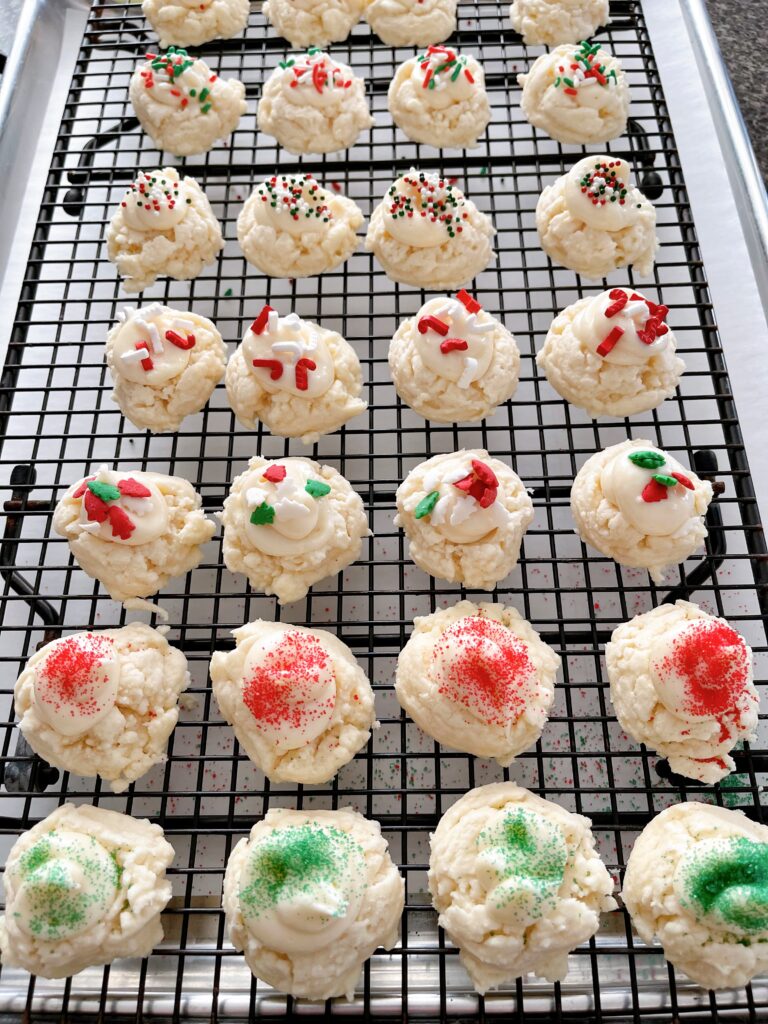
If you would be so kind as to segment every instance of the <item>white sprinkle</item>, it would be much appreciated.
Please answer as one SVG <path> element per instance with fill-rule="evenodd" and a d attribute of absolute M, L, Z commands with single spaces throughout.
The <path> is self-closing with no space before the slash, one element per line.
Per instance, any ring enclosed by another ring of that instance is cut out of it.
<path fill-rule="evenodd" d="M 97 522 L 88 522 L 80 524 L 81 532 L 85 532 L 90 534 L 94 534 L 99 532 L 101 524 Z"/>
<path fill-rule="evenodd" d="M 441 484 L 451 485 L 467 476 L 471 472 L 470 468 L 457 469 L 449 472 L 444 471 L 439 466 L 430 470 L 424 477 L 424 489 L 428 493 L 439 488 Z"/>
<path fill-rule="evenodd" d="M 148 357 L 147 349 L 136 349 L 126 352 L 121 355 L 122 360 L 128 363 L 136 363 L 140 362 Z"/>
<path fill-rule="evenodd" d="M 495 322 L 491 321 L 480 323 L 476 321 L 472 326 L 473 333 L 480 334 L 488 333 L 494 330 L 496 326 Z"/>
<path fill-rule="evenodd" d="M 247 505 L 250 507 L 258 507 L 266 501 L 267 497 L 267 492 L 259 488 L 249 488 L 246 492 L 245 496 Z"/>
<path fill-rule="evenodd" d="M 118 319 L 121 323 L 124 323 L 132 318 L 135 312 L 135 308 L 131 306 L 126 306 L 117 313 Z"/>
<path fill-rule="evenodd" d="M 464 357 L 464 368 L 462 373 L 457 382 L 458 387 L 465 389 L 474 381 L 478 366 L 478 360 L 471 357 Z"/>
<path fill-rule="evenodd" d="M 162 354 L 164 350 L 163 344 L 156 326 L 141 318 L 137 317 L 135 322 L 137 326 L 148 333 L 150 340 L 152 352 L 156 354 Z"/>
<path fill-rule="evenodd" d="M 300 343 L 292 341 L 282 341 L 273 343 L 271 347 L 274 355 L 279 356 L 282 352 L 293 358 L 290 360 L 294 362 L 300 358 L 302 354 L 303 348 Z"/>
<path fill-rule="evenodd" d="M 274 503 L 276 518 L 287 524 L 293 522 L 307 521 L 313 515 L 313 509 L 302 503 L 294 501 L 288 498 L 284 498 Z"/>
<path fill-rule="evenodd" d="M 195 329 L 195 325 L 192 321 L 182 318 L 175 318 L 172 322 L 174 328 L 191 332 Z"/>
<path fill-rule="evenodd" d="M 628 317 L 633 318 L 638 314 L 642 314 L 646 320 L 649 315 L 649 309 L 645 302 L 635 301 L 633 302 L 628 302 L 621 312 Z"/>
<path fill-rule="evenodd" d="M 292 312 L 281 319 L 281 324 L 293 330 L 295 330 L 299 328 L 301 324 L 301 320 L 295 312 Z"/>
<path fill-rule="evenodd" d="M 451 526 L 455 526 L 459 525 L 465 521 L 477 510 L 478 506 L 474 498 L 468 496 L 454 499 L 454 506 L 451 512 L 449 521 Z"/>
<path fill-rule="evenodd" d="M 267 333 L 272 333 L 278 328 L 279 316 L 276 310 L 272 309 L 268 314 L 267 329 Z"/>

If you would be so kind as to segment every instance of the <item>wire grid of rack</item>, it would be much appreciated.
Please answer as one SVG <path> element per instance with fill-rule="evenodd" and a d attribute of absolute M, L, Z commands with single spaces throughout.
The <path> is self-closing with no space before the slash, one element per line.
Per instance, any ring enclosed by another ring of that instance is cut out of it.
<path fill-rule="evenodd" d="M 623 735 L 612 714 L 600 651 L 617 623 L 664 600 L 687 596 L 733 623 L 754 647 L 758 682 L 766 679 L 766 552 L 683 179 L 640 2 L 615 0 L 612 24 L 597 35 L 624 63 L 632 93 L 632 130 L 606 150 L 629 158 L 658 211 L 661 247 L 650 292 L 667 304 L 687 370 L 678 394 L 653 413 L 598 424 L 559 399 L 536 369 L 534 354 L 555 312 L 595 288 L 549 262 L 538 246 L 533 213 L 541 188 L 580 157 L 582 149 L 559 146 L 526 124 L 519 110 L 516 77 L 537 56 L 509 29 L 506 3 L 462 2 L 457 42 L 483 58 L 494 119 L 479 148 L 465 153 L 414 146 L 395 130 L 386 111 L 386 91 L 396 65 L 415 51 L 384 48 L 362 24 L 334 54 L 365 76 L 376 125 L 349 153 L 296 160 L 255 130 L 255 105 L 261 82 L 288 50 L 254 9 L 246 36 L 198 50 L 219 73 L 244 80 L 250 106 L 230 144 L 184 162 L 156 153 L 133 119 L 126 91 L 135 62 L 154 41 L 136 6 L 93 0 L 46 186 L 0 390 L 0 471 L 7 515 L 2 549 L 2 754 L 5 788 L 0 794 L 0 840 L 5 846 L 66 798 L 125 811 L 160 822 L 177 851 L 164 945 L 148 960 L 91 969 L 66 982 L 46 982 L 6 968 L 0 975 L 0 1010 L 59 1017 L 63 1014 L 224 1018 L 302 1012 L 444 1019 L 514 1013 L 519 1019 L 705 1020 L 720 1012 L 755 1020 L 768 1008 L 766 979 L 716 997 L 692 986 L 635 936 L 622 909 L 606 916 L 597 937 L 570 957 L 571 972 L 560 986 L 527 978 L 483 999 L 476 997 L 429 904 L 426 883 L 429 833 L 449 804 L 472 786 L 508 777 L 592 819 L 601 855 L 619 880 L 635 834 L 664 806 L 690 798 L 740 807 L 756 819 L 767 761 L 763 718 L 757 743 L 737 753 L 737 772 L 718 787 L 700 787 L 670 775 L 667 764 Z M 366 503 L 373 533 L 358 563 L 282 611 L 224 570 L 218 536 L 208 545 L 202 566 L 164 590 L 159 601 L 170 612 L 171 640 L 188 656 L 193 683 L 164 763 L 118 798 L 100 783 L 60 774 L 30 755 L 13 724 L 12 681 L 36 646 L 67 631 L 122 624 L 126 615 L 71 560 L 65 541 L 51 534 L 51 509 L 69 484 L 103 462 L 188 477 L 212 513 L 220 508 L 229 483 L 256 451 L 273 458 L 307 452 L 302 444 L 238 429 L 220 386 L 205 411 L 187 420 L 178 435 L 150 436 L 134 429 L 111 403 L 103 340 L 124 301 L 102 237 L 111 212 L 136 168 L 183 164 L 207 191 L 228 241 L 220 261 L 191 283 L 161 281 L 145 295 L 213 318 L 232 350 L 263 301 L 338 329 L 356 347 L 363 367 L 368 410 L 311 450 L 347 477 Z M 304 169 L 355 199 L 368 215 L 393 177 L 412 164 L 450 176 L 495 221 L 497 260 L 473 284 L 477 298 L 515 333 L 523 356 L 518 394 L 479 426 L 427 424 L 397 400 L 386 366 L 387 343 L 400 319 L 417 311 L 425 294 L 391 284 L 362 248 L 341 269 L 307 281 L 270 281 L 246 265 L 235 239 L 235 219 L 252 185 L 275 169 Z M 392 525 L 395 487 L 414 464 L 436 453 L 474 445 L 510 462 L 532 491 L 536 513 L 519 565 L 493 596 L 518 608 L 564 658 L 554 709 L 540 742 L 508 770 L 437 746 L 404 717 L 393 695 L 394 666 L 414 617 L 474 594 L 429 578 L 410 563 L 405 542 Z M 233 845 L 270 806 L 337 807 L 347 804 L 380 821 L 408 884 L 400 947 L 365 966 L 355 1004 L 301 1005 L 254 980 L 227 941 L 219 903 L 224 864 Z M 349 644 L 373 682 L 381 725 L 366 748 L 326 786 L 270 785 L 240 752 L 211 697 L 206 668 L 213 649 L 231 646 L 229 631 L 254 617 L 276 617 L 330 628 Z M 707 550 L 676 571 L 666 590 L 586 549 L 573 533 L 567 494 L 575 471 L 591 453 L 628 436 L 651 439 L 723 485 L 710 511 Z"/>

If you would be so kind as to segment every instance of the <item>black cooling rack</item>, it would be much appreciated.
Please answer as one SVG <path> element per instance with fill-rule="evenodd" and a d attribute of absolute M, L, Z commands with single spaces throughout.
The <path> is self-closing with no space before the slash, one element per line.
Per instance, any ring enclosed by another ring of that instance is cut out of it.
<path fill-rule="evenodd" d="M 447 806 L 469 787 L 507 776 L 592 819 L 601 853 L 619 880 L 635 834 L 664 806 L 690 798 L 739 807 L 757 819 L 767 757 L 764 720 L 758 744 L 737 753 L 737 772 L 718 787 L 700 787 L 670 775 L 668 765 L 624 736 L 613 717 L 600 653 L 615 624 L 661 602 L 689 596 L 742 630 L 756 652 L 758 682 L 766 679 L 766 550 L 682 173 L 640 2 L 615 0 L 611 25 L 596 36 L 622 59 L 631 85 L 633 118 L 628 135 L 607 148 L 630 159 L 643 190 L 656 202 L 662 244 L 652 283 L 639 285 L 666 304 L 688 369 L 677 395 L 651 414 L 597 424 L 559 399 L 536 369 L 534 357 L 554 313 L 595 287 L 550 264 L 538 246 L 532 211 L 542 187 L 582 156 L 578 147 L 561 147 L 528 126 L 519 111 L 516 75 L 535 59 L 508 26 L 506 2 L 462 2 L 457 43 L 483 58 L 494 119 L 479 149 L 464 153 L 414 146 L 391 126 L 385 94 L 396 65 L 415 51 L 383 48 L 362 24 L 334 53 L 366 77 L 376 125 L 349 154 L 296 160 L 255 131 L 255 104 L 263 79 L 287 51 L 254 9 L 246 38 L 207 45 L 198 50 L 219 73 L 245 80 L 250 109 L 228 145 L 179 164 L 202 182 L 224 227 L 227 245 L 218 264 L 192 283 L 160 282 L 146 295 L 212 317 L 232 349 L 263 301 L 335 327 L 355 346 L 363 366 L 369 410 L 309 451 L 349 478 L 367 505 L 374 533 L 356 566 L 314 588 L 306 600 L 281 611 L 223 568 L 219 537 L 208 545 L 203 565 L 162 593 L 174 642 L 188 656 L 193 684 L 167 759 L 119 798 L 97 783 L 53 770 L 30 754 L 12 720 L 12 682 L 35 647 L 67 631 L 122 624 L 126 615 L 72 563 L 65 541 L 51 534 L 51 509 L 70 482 L 103 463 L 184 475 L 200 490 L 211 513 L 220 508 L 229 483 L 255 452 L 274 458 L 308 451 L 300 444 L 238 429 L 220 386 L 205 412 L 187 420 L 179 434 L 157 438 L 134 430 L 112 403 L 102 352 L 105 335 L 124 302 L 102 238 L 112 210 L 135 169 L 164 163 L 138 129 L 126 96 L 136 59 L 156 44 L 136 6 L 93 0 L 54 152 L 0 387 L 0 471 L 7 515 L 0 552 L 3 683 L 1 839 L 6 845 L 66 798 L 148 816 L 162 824 L 177 851 L 164 945 L 147 961 L 89 970 L 66 982 L 45 982 L 6 968 L 0 976 L 0 1010 L 27 1018 L 248 1019 L 264 1014 L 324 1011 L 273 993 L 254 979 L 226 941 L 219 901 L 224 865 L 232 846 L 270 806 L 335 807 L 349 804 L 380 821 L 408 882 L 401 946 L 366 965 L 355 1004 L 328 1003 L 327 1013 L 402 1019 L 693 1020 L 765 1018 L 768 979 L 716 996 L 697 989 L 636 938 L 622 910 L 606 916 L 600 934 L 570 957 L 571 973 L 561 986 L 526 978 L 484 999 L 475 996 L 429 905 L 426 882 L 429 833 Z M 393 178 L 412 163 L 450 176 L 496 222 L 498 261 L 474 282 L 478 299 L 514 331 L 523 355 L 517 396 L 479 426 L 464 428 L 427 424 L 397 401 L 386 367 L 387 344 L 399 320 L 422 305 L 423 293 L 391 284 L 362 249 L 338 271 L 298 282 L 268 280 L 246 265 L 235 239 L 235 219 L 253 183 L 276 169 L 303 168 L 357 200 L 368 215 Z M 536 514 L 518 567 L 493 596 L 516 606 L 564 658 L 556 705 L 540 742 L 508 770 L 437 747 L 401 714 L 392 690 L 395 660 L 414 618 L 469 594 L 416 571 L 392 522 L 395 487 L 414 464 L 438 452 L 482 445 L 512 465 L 532 490 Z M 274 617 L 331 628 L 352 647 L 374 684 L 381 726 L 366 749 L 326 787 L 269 785 L 240 753 L 211 698 L 206 668 L 213 649 L 230 645 L 229 631 L 253 617 Z M 677 570 L 666 589 L 587 550 L 573 533 L 567 498 L 574 472 L 591 453 L 628 436 L 652 439 L 716 482 L 706 552 Z"/>

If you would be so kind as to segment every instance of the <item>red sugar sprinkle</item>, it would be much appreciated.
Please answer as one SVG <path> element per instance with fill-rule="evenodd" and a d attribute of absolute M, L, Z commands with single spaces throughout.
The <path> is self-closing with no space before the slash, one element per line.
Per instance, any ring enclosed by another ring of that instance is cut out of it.
<path fill-rule="evenodd" d="M 113 644 L 109 638 L 87 633 L 79 636 L 68 637 L 54 646 L 37 669 L 36 696 L 56 711 L 69 716 L 92 716 L 101 710 L 100 690 L 108 680 L 108 673 L 99 670 L 101 663 L 112 656 Z"/>
<path fill-rule="evenodd" d="M 335 694 L 328 700 L 314 705 L 316 687 L 321 684 L 326 673 L 333 670 L 329 655 L 315 637 L 296 631 L 288 631 L 273 652 L 268 666 L 260 666 L 243 684 L 243 702 L 257 721 L 271 727 L 286 725 L 303 732 L 316 721 L 329 715 L 335 704 Z"/>
<path fill-rule="evenodd" d="M 527 645 L 498 621 L 477 616 L 469 616 L 453 624 L 436 645 L 433 658 L 443 663 L 437 672 L 438 692 L 463 707 L 489 724 L 503 726 L 515 721 L 523 714 L 530 699 L 535 678 L 535 671 L 528 655 Z"/>

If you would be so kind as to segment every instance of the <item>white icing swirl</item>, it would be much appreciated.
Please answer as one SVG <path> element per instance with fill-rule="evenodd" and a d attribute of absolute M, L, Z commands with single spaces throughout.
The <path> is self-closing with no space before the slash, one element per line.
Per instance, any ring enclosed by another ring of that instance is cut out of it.
<path fill-rule="evenodd" d="M 292 104 L 309 106 L 322 110 L 338 106 L 339 102 L 346 96 L 354 76 L 351 67 L 336 61 L 327 54 L 319 50 L 311 51 L 284 63 L 288 66 L 282 67 L 275 73 L 280 75 L 283 96 Z"/>
<path fill-rule="evenodd" d="M 330 205 L 331 195 L 317 183 L 311 175 L 298 175 L 291 177 L 284 175 L 277 175 L 266 180 L 256 187 L 257 201 L 255 205 L 254 216 L 259 223 L 273 227 L 278 232 L 286 232 L 294 236 L 302 236 L 308 234 L 319 234 L 327 230 L 329 224 L 333 222 L 333 215 Z"/>
<path fill-rule="evenodd" d="M 592 228 L 608 231 L 618 231 L 631 226 L 636 222 L 639 206 L 646 202 L 640 192 L 630 184 L 631 169 L 626 161 L 603 155 L 585 157 L 576 164 L 566 176 L 564 197 L 568 210 L 573 217 Z M 611 186 L 613 181 L 617 182 L 617 188 Z"/>
<path fill-rule="evenodd" d="M 654 469 L 647 469 L 633 463 L 628 456 L 633 453 L 625 450 L 617 454 L 603 467 L 600 477 L 601 490 L 606 500 L 616 507 L 633 527 L 646 536 L 671 536 L 687 524 L 694 511 L 694 491 L 680 484 L 667 488 L 667 498 L 659 501 L 645 501 L 642 496 L 645 487 L 652 482 L 654 474 L 669 476 L 674 473 L 681 473 L 695 484 L 695 479 L 689 471 L 673 458 L 656 448 L 638 448 L 637 451 L 650 451 L 664 458 L 664 464 Z"/>
<path fill-rule="evenodd" d="M 646 344 L 639 335 L 652 327 L 652 309 L 665 309 L 656 306 L 643 296 L 629 288 L 621 288 L 603 292 L 596 296 L 576 316 L 574 322 L 574 332 L 583 345 L 612 364 L 630 366 L 641 366 L 667 349 L 671 335 L 663 320 L 658 320 L 664 332 L 650 330 L 653 340 Z M 620 328 L 623 332 L 618 342 L 603 356 L 597 350 L 615 328 Z M 616 298 L 611 298 L 617 291 L 627 295 L 627 304 L 610 318 L 605 313 L 616 305 Z"/>
<path fill-rule="evenodd" d="M 74 486 L 73 494 L 82 489 L 82 493 L 77 498 L 81 503 L 79 519 L 80 532 L 92 534 L 102 540 L 129 546 L 138 546 L 152 542 L 165 533 L 168 527 L 168 510 L 166 502 L 150 475 L 138 471 L 119 473 L 102 466 L 95 475 L 86 479 L 119 490 L 118 485 L 121 481 L 134 480 L 150 492 L 146 498 L 121 494 L 102 503 L 106 508 L 86 496 L 89 489 L 85 480 Z M 128 530 L 126 517 L 133 528 Z"/>
<path fill-rule="evenodd" d="M 280 318 L 275 310 L 271 310 L 265 323 L 261 326 L 258 317 L 246 332 L 243 339 L 243 354 L 247 368 L 256 376 L 262 389 L 272 394 L 281 391 L 310 400 L 323 395 L 331 386 L 335 377 L 335 365 L 327 345 L 316 325 L 301 319 L 294 313 Z M 271 364 L 255 366 L 254 360 Z M 252 328 L 258 326 L 262 328 L 257 334 Z"/>
<path fill-rule="evenodd" d="M 240 497 L 248 540 L 253 547 L 265 554 L 272 556 L 304 554 L 325 546 L 330 542 L 334 527 L 327 496 L 313 497 L 306 489 L 307 481 L 318 479 L 307 460 L 293 457 L 266 464 L 262 469 L 252 471 L 246 478 Z M 253 512 L 264 504 L 274 509 L 274 516 L 270 522 L 256 524 L 251 521 Z M 264 478 L 264 473 L 278 466 L 286 469 L 286 477 L 277 483 Z"/>
<path fill-rule="evenodd" d="M 487 538 L 490 533 L 508 521 L 509 513 L 498 496 L 488 507 L 483 508 L 476 499 L 453 485 L 473 473 L 472 462 L 463 455 L 456 454 L 427 473 L 423 482 L 425 496 L 435 491 L 439 492 L 439 497 L 427 520 L 447 541 L 459 544 L 468 544 Z"/>
<path fill-rule="evenodd" d="M 427 248 L 439 246 L 461 235 L 463 220 L 467 217 L 464 194 L 446 179 L 436 174 L 428 174 L 412 168 L 408 173 L 394 182 L 383 201 L 383 219 L 386 230 L 395 239 L 405 245 L 416 248 Z"/>
<path fill-rule="evenodd" d="M 217 75 L 213 73 L 206 63 L 189 55 L 186 50 L 172 46 L 163 54 L 159 54 L 142 64 L 138 70 L 144 86 L 158 104 L 187 112 L 192 116 L 206 116 L 223 86 Z"/>
<path fill-rule="evenodd" d="M 188 194 L 187 186 L 174 169 L 168 169 L 139 173 L 136 179 L 127 189 L 121 202 L 124 223 L 133 230 L 143 232 L 154 232 L 171 230 L 183 220 L 186 214 Z"/>
<path fill-rule="evenodd" d="M 58 639 L 46 646 L 43 659 L 36 664 L 34 671 L 34 693 L 35 707 L 40 717 L 59 735 L 69 737 L 81 736 L 105 718 L 115 706 L 120 678 L 120 662 L 110 637 L 92 633 L 82 633 Z"/>
<path fill-rule="evenodd" d="M 445 297 L 432 299 L 422 306 L 413 322 L 413 340 L 422 362 L 437 376 L 451 381 L 465 389 L 487 372 L 495 351 L 492 335 L 498 324 L 488 313 L 481 309 L 471 314 L 461 300 Z M 422 324 L 423 330 L 418 326 L 425 317 L 433 317 L 449 327 L 446 334 L 434 325 Z M 467 345 L 464 349 L 448 346 L 450 351 L 444 351 L 441 345 L 452 340 L 464 341 Z"/>
<path fill-rule="evenodd" d="M 420 100 L 424 105 L 434 109 L 445 109 L 453 104 L 469 100 L 482 85 L 479 66 L 473 60 L 471 67 L 466 57 L 448 46 L 429 46 L 425 53 L 413 60 L 411 78 Z"/>
<path fill-rule="evenodd" d="M 187 367 L 195 340 L 195 323 L 190 313 L 176 310 L 154 303 L 149 306 L 135 310 L 127 306 L 118 316 L 123 324 L 112 341 L 112 350 L 115 363 L 122 377 L 132 382 L 156 387 L 179 377 Z M 168 331 L 174 339 L 181 339 L 186 346 L 192 338 L 193 344 L 185 349 L 167 337 Z"/>

